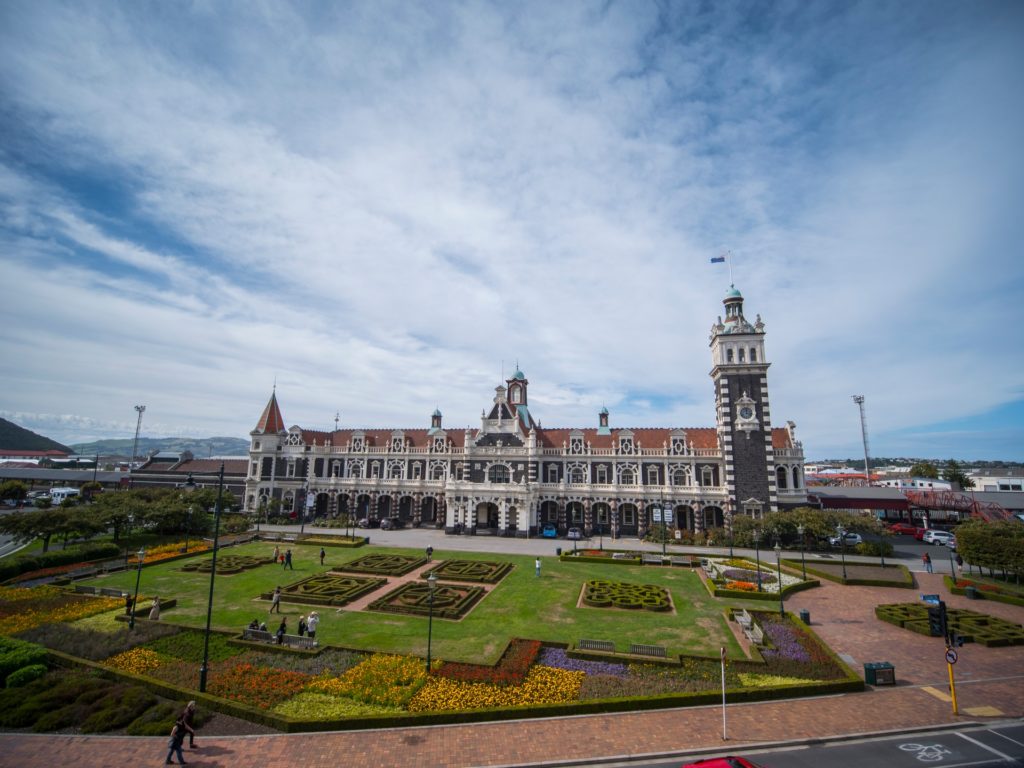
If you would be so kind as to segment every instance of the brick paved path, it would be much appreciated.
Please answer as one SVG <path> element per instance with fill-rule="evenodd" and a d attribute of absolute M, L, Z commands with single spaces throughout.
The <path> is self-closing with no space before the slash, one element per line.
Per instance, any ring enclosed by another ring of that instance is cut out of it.
<path fill-rule="evenodd" d="M 319 734 L 225 737 L 199 737 L 200 749 L 185 752 L 189 764 L 212 767 L 277 766 L 349 768 L 411 766 L 419 768 L 517 765 L 644 755 L 664 755 L 695 750 L 732 751 L 742 747 L 967 722 L 982 722 L 1024 717 L 1024 648 L 963 647 L 956 669 L 959 717 L 952 715 L 942 640 L 913 634 L 874 619 L 873 608 L 877 603 L 917 601 L 921 593 L 943 593 L 939 575 L 918 574 L 918 590 L 845 587 L 825 582 L 821 588 L 799 593 L 786 603 L 787 611 L 810 610 L 813 628 L 858 670 L 865 661 L 892 661 L 899 685 L 872 689 L 864 693 L 790 701 L 728 706 L 728 742 L 722 742 L 722 708 L 708 707 L 470 725 Z M 161 764 L 166 753 L 166 738 L 147 738 L 8 734 L 0 736 L 0 766 L 58 766 L 62 768 Z M 1019 623 L 1024 622 L 1024 608 L 946 595 L 947 605 L 975 609 Z"/>

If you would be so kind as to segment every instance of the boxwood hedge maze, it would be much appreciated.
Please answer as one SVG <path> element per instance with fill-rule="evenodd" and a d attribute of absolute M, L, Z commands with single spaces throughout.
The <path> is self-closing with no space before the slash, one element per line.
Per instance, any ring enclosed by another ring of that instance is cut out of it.
<path fill-rule="evenodd" d="M 410 582 L 400 586 L 367 606 L 369 610 L 423 616 L 427 616 L 430 611 L 430 588 L 425 582 Z M 483 587 L 463 585 L 438 584 L 434 590 L 433 601 L 433 616 L 440 618 L 458 620 L 467 614 L 470 610 L 486 593 Z"/>
<path fill-rule="evenodd" d="M 272 563 L 273 558 L 262 558 L 244 555 L 225 555 L 219 557 L 217 561 L 217 570 L 219 574 L 230 574 Z M 187 563 L 180 570 L 190 572 L 210 573 L 212 567 L 212 558 Z"/>
<path fill-rule="evenodd" d="M 512 564 L 507 562 L 492 562 L 465 560 L 445 560 L 423 574 L 424 579 L 431 574 L 435 574 L 439 579 L 453 581 L 466 581 L 493 584 L 502 580 L 513 568 Z"/>
<path fill-rule="evenodd" d="M 338 606 L 346 605 L 375 590 L 388 582 L 383 578 L 371 578 L 330 574 L 323 574 L 310 577 L 283 587 L 281 593 L 281 600 L 285 602 Z M 264 600 L 272 599 L 272 593 L 268 592 L 261 595 Z"/>
<path fill-rule="evenodd" d="M 361 557 L 353 561 L 337 566 L 333 570 L 367 573 L 389 576 L 402 576 L 427 563 L 427 559 L 422 556 L 408 556 L 393 554 L 374 554 Z"/>
<path fill-rule="evenodd" d="M 1024 645 L 1024 630 L 1021 626 L 999 618 L 965 609 L 950 608 L 946 610 L 948 628 L 966 642 L 975 642 L 989 647 L 1019 645 Z M 879 604 L 875 609 L 876 618 L 914 632 L 925 635 L 931 635 L 927 606 L 919 603 Z"/>
<path fill-rule="evenodd" d="M 670 596 L 666 589 L 658 585 L 625 583 L 605 580 L 589 580 L 583 586 L 583 604 L 589 607 L 603 608 L 638 609 L 653 611 L 669 611 L 672 607 Z"/>

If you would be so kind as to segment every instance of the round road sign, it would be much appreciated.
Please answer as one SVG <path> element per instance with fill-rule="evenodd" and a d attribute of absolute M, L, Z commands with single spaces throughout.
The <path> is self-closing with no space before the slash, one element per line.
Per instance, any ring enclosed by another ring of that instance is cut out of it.
<path fill-rule="evenodd" d="M 951 649 L 947 649 L 945 656 L 947 663 L 952 664 L 957 664 L 958 656 L 955 650 Z"/>

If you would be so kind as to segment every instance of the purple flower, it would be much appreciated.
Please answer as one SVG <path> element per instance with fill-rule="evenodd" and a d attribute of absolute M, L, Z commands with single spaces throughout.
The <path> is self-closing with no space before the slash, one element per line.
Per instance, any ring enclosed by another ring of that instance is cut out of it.
<path fill-rule="evenodd" d="M 627 677 L 627 668 L 625 664 L 585 660 L 570 658 L 564 649 L 544 647 L 541 652 L 536 663 L 545 666 L 570 671 L 579 671 L 589 675 L 610 675 L 620 677 Z"/>
<path fill-rule="evenodd" d="M 786 625 L 772 621 L 762 621 L 762 629 L 774 647 L 761 652 L 766 659 L 780 658 L 800 662 L 810 662 L 811 657 L 799 641 L 796 634 L 792 628 Z"/>

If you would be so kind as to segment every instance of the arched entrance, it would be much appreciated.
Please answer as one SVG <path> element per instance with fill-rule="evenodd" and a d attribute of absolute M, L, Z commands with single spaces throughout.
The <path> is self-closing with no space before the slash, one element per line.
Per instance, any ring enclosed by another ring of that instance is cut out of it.
<path fill-rule="evenodd" d="M 499 524 L 499 511 L 497 505 L 487 502 L 483 502 L 477 505 L 476 514 L 476 527 L 478 533 L 483 529 L 497 533 Z"/>
<path fill-rule="evenodd" d="M 392 517 L 392 498 L 387 495 L 383 495 L 378 498 L 378 519 L 383 520 Z"/>
<path fill-rule="evenodd" d="M 360 520 L 369 518 L 371 497 L 367 494 L 362 494 L 357 497 L 356 506 L 356 518 Z"/>
<path fill-rule="evenodd" d="M 558 510 L 558 504 L 554 501 L 550 500 L 542 502 L 540 513 L 540 522 L 544 524 L 548 523 L 557 524 Z"/>
<path fill-rule="evenodd" d="M 624 503 L 619 505 L 618 511 L 619 516 L 618 536 L 636 536 L 638 527 L 638 510 L 636 505 L 631 503 Z"/>
<path fill-rule="evenodd" d="M 400 498 L 398 506 L 397 516 L 402 522 L 406 524 L 410 523 L 412 519 L 413 499 L 411 496 L 404 496 Z"/>
<path fill-rule="evenodd" d="M 316 495 L 314 506 L 313 515 L 314 519 L 319 518 L 326 518 L 328 513 L 329 503 L 330 499 L 329 494 L 322 492 Z"/>
<path fill-rule="evenodd" d="M 424 524 L 436 524 L 437 516 L 437 502 L 434 497 L 428 496 L 423 499 L 421 505 L 421 522 Z"/>
<path fill-rule="evenodd" d="M 678 505 L 675 509 L 676 524 L 678 528 L 692 532 L 695 530 L 696 521 L 693 509 L 688 505 Z"/>
<path fill-rule="evenodd" d="M 703 509 L 703 526 L 705 531 L 711 528 L 720 528 L 724 527 L 724 514 L 720 507 L 712 506 L 708 506 Z"/>

